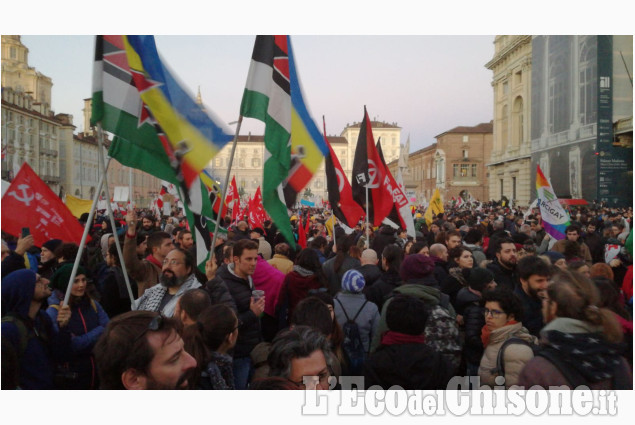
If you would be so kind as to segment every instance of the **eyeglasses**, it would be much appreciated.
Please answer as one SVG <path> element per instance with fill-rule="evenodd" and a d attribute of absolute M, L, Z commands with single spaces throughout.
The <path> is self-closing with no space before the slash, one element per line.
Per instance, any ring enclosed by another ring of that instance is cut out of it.
<path fill-rule="evenodd" d="M 239 319 L 237 324 L 236 327 L 233 328 L 232 331 L 233 332 L 238 329 L 243 325 L 243 322 L 240 320 Z"/>
<path fill-rule="evenodd" d="M 174 259 L 170 260 L 166 259 L 164 259 L 162 263 L 164 265 L 170 264 L 172 266 L 180 265 L 185 263 Z"/>
<path fill-rule="evenodd" d="M 302 381 L 298 382 L 289 379 L 287 380 L 302 389 L 306 389 L 306 383 L 313 384 L 309 386 L 309 389 L 316 389 L 316 384 L 315 377 L 322 388 L 329 389 L 329 379 L 331 375 L 327 369 L 322 370 L 317 376 L 307 376 L 303 377 Z M 303 378 L 308 378 L 305 384 L 305 379 Z"/>
<path fill-rule="evenodd" d="M 134 341 L 133 344 L 137 342 L 142 338 L 143 338 L 148 331 L 157 331 L 161 329 L 164 323 L 164 319 L 165 319 L 163 315 L 159 314 L 159 315 L 155 316 L 149 323 L 146 329 L 144 329 L 142 333 L 137 336 Z"/>
<path fill-rule="evenodd" d="M 503 311 L 492 309 L 494 310 L 492 310 L 485 308 L 483 312 L 485 317 L 489 316 L 490 314 L 492 318 L 496 318 L 501 315 L 506 313 L 503 312 Z"/>

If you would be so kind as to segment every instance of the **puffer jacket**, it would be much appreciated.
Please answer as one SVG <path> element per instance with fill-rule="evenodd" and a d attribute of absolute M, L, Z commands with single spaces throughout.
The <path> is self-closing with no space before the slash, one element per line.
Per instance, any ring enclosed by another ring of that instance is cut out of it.
<path fill-rule="evenodd" d="M 485 324 L 485 320 L 480 302 L 481 298 L 467 288 L 462 288 L 457 295 L 455 304 L 457 313 L 463 316 L 464 345 L 463 354 L 467 362 L 473 364 L 479 364 L 483 354 L 484 349 L 481 337 L 481 330 Z"/>
<path fill-rule="evenodd" d="M 397 271 L 390 269 L 384 272 L 378 280 L 371 286 L 364 286 L 363 292 L 368 300 L 376 304 L 379 311 L 381 311 L 385 300 L 401 282 L 401 279 Z"/>
<path fill-rule="evenodd" d="M 224 281 L 236 304 L 238 320 L 243 323 L 239 328 L 238 338 L 234 350 L 233 357 L 247 357 L 251 351 L 262 339 L 260 322 L 259 317 L 254 314 L 250 309 L 250 303 L 253 289 L 255 288 L 250 275 L 247 280 L 239 277 L 233 271 L 235 265 L 229 264 L 227 268 L 221 268 L 217 271 L 217 275 Z"/>
<path fill-rule="evenodd" d="M 491 332 L 489 342 L 485 348 L 478 370 L 481 385 L 492 387 L 496 385 L 495 379 L 497 375 L 492 375 L 492 370 L 496 368 L 497 359 L 498 353 L 501 347 L 506 340 L 513 337 L 522 339 L 534 345 L 538 344 L 537 338 L 533 336 L 523 327 L 522 323 L 509 324 Z M 511 344 L 507 346 L 504 353 L 503 362 L 505 373 L 505 380 L 504 385 L 507 388 L 518 383 L 518 378 L 524 366 L 533 358 L 534 354 L 532 348 L 524 344 Z"/>

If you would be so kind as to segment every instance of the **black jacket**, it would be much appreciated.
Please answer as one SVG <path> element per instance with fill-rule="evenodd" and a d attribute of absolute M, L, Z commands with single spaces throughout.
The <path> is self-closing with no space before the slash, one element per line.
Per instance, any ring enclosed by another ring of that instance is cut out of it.
<path fill-rule="evenodd" d="M 433 274 L 435 279 L 439 285 L 449 276 L 447 266 L 449 264 L 438 257 L 431 255 L 430 258 L 432 258 L 435 264 Z"/>
<path fill-rule="evenodd" d="M 449 381 L 453 376 L 452 369 L 441 355 L 425 344 L 413 344 L 391 345 L 387 346 L 381 345 L 367 360 L 364 369 L 365 385 L 366 389 L 377 384 L 385 390 L 394 385 L 398 385 L 404 389 L 409 390 L 422 389 L 426 390 L 445 389 Z"/>
<path fill-rule="evenodd" d="M 218 269 L 215 277 L 205 283 L 203 289 L 207 291 L 210 296 L 212 305 L 224 303 L 235 311 L 237 311 L 236 304 L 224 280 L 220 276 L 221 274 L 228 273 L 226 264 L 224 264 Z"/>
<path fill-rule="evenodd" d="M 482 329 L 485 324 L 485 319 L 483 313 L 483 308 L 480 304 L 481 297 L 469 291 L 469 288 L 463 288 L 458 293 L 456 299 L 456 307 L 457 313 L 463 316 L 464 323 L 463 327 L 465 338 L 463 353 L 465 358 L 468 363 L 479 364 L 484 350 L 481 338 L 481 333 Z"/>
<path fill-rule="evenodd" d="M 366 264 L 368 265 L 362 265 L 354 268 L 357 270 L 363 275 L 365 282 L 365 287 L 369 287 L 373 285 L 377 281 L 380 279 L 382 274 L 380 268 L 375 265 Z"/>
<path fill-rule="evenodd" d="M 516 287 L 520 285 L 518 276 L 515 270 L 510 270 L 501 266 L 496 257 L 491 263 L 487 264 L 487 269 L 494 273 L 495 278 L 494 279 L 497 284 L 497 287 L 506 289 L 510 291 L 514 291 Z"/>
<path fill-rule="evenodd" d="M 376 304 L 380 312 L 382 311 L 383 304 L 386 298 L 390 296 L 395 288 L 398 286 L 401 281 L 399 274 L 391 269 L 384 272 L 378 280 L 371 286 L 364 286 L 363 292 L 368 300 Z"/>
<path fill-rule="evenodd" d="M 238 338 L 234 350 L 233 357 L 244 357 L 248 356 L 254 347 L 262 340 L 260 320 L 250 309 L 251 294 L 253 289 L 253 283 L 251 280 L 243 279 L 235 275 L 232 271 L 233 265 L 226 268 L 221 268 L 217 271 L 217 275 L 225 283 L 236 305 L 237 314 L 239 321 L 243 323 L 239 328 Z"/>
<path fill-rule="evenodd" d="M 375 233 L 374 237 L 371 241 L 370 247 L 380 256 L 387 245 L 392 244 L 396 242 L 395 230 L 391 227 L 387 225 L 383 225 L 379 231 Z"/>
<path fill-rule="evenodd" d="M 542 306 L 541 300 L 534 299 L 527 295 L 520 285 L 514 291 L 521 303 L 523 308 L 523 313 L 522 324 L 529 332 L 531 334 L 540 338 L 540 331 L 544 325 L 543 323 Z"/>

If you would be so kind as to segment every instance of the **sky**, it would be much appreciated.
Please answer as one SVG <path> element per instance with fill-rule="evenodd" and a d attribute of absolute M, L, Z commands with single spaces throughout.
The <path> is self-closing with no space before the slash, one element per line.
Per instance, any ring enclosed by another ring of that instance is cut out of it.
<path fill-rule="evenodd" d="M 327 135 L 339 135 L 348 124 L 361 121 L 365 104 L 371 119 L 397 124 L 402 130 L 402 144 L 410 137 L 411 152 L 435 142 L 435 136 L 457 126 L 473 126 L 493 119 L 492 72 L 483 65 L 494 57 L 494 35 L 459 36 L 411 35 L 343 35 L 291 36 L 292 43 L 306 102 L 318 127 L 322 129 L 322 115 L 326 118 Z M 193 96 L 200 89 L 204 105 L 227 123 L 238 120 L 240 103 L 249 67 L 255 35 L 236 36 L 226 35 L 203 36 L 183 35 L 157 35 L 155 41 L 163 59 Z M 22 42 L 29 50 L 29 65 L 53 80 L 52 109 L 57 113 L 72 114 L 78 131 L 83 131 L 83 99 L 91 96 L 92 68 L 94 53 L 94 35 L 23 35 Z M 254 119 L 245 119 L 239 134 L 262 134 L 265 125 Z"/>

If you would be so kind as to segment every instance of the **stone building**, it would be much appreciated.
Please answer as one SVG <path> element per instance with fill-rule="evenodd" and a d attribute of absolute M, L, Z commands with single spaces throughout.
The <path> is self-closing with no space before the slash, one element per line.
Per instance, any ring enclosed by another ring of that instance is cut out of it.
<path fill-rule="evenodd" d="M 529 206 L 531 195 L 531 142 L 529 120 L 531 109 L 531 71 L 532 37 L 528 35 L 500 35 L 495 38 L 495 55 L 485 66 L 493 71 L 494 119 L 492 156 L 486 158 L 489 175 L 489 191 L 491 199 L 500 200 L 504 196 L 520 205 Z"/>

